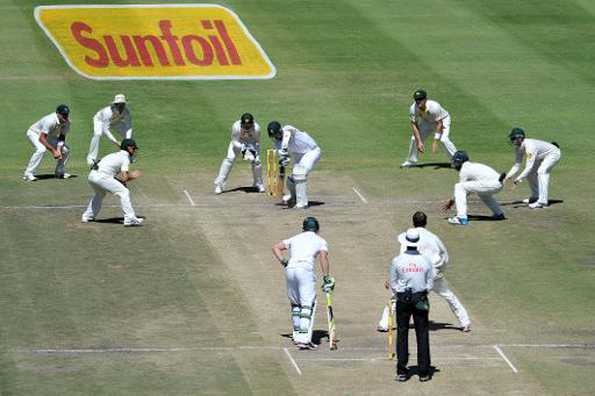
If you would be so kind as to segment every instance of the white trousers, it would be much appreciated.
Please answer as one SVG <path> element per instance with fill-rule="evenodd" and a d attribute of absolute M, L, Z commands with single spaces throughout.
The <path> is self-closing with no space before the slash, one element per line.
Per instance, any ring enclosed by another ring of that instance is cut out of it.
<path fill-rule="evenodd" d="M 307 207 L 308 203 L 307 186 L 307 179 L 308 175 L 315 165 L 319 160 L 321 156 L 321 149 L 318 147 L 303 154 L 293 154 L 294 164 L 292 170 L 292 176 L 287 179 L 288 188 L 291 195 L 295 197 L 296 205 L 297 208 Z"/>
<path fill-rule="evenodd" d="M 450 115 L 443 120 L 443 131 L 440 140 L 442 147 L 448 156 L 450 160 L 457 150 L 453 142 L 449 139 L 451 120 Z M 422 122 L 419 126 L 422 141 L 425 142 L 429 136 L 436 134 L 435 125 Z M 412 134 L 410 144 L 409 153 L 407 161 L 414 163 L 418 162 L 418 153 L 415 138 Z"/>
<path fill-rule="evenodd" d="M 560 150 L 557 150 L 547 155 L 541 160 L 535 162 L 533 167 L 527 177 L 531 191 L 531 198 L 537 198 L 538 202 L 547 205 L 549 201 L 549 186 L 550 172 L 560 160 L 561 156 Z"/>
<path fill-rule="evenodd" d="M 40 133 L 36 132 L 32 130 L 28 130 L 26 135 L 35 149 L 25 170 L 24 175 L 35 174 L 47 150 L 47 148 L 39 141 Z M 65 165 L 67 164 L 70 153 L 70 148 L 65 144 L 62 148 L 62 159 L 57 161 L 55 172 L 57 176 L 63 175 L 65 171 Z M 57 148 L 58 144 L 57 138 L 52 138 L 48 137 L 48 142 L 52 147 Z"/>
<path fill-rule="evenodd" d="M 311 342 L 315 308 L 316 296 L 316 278 L 314 272 L 301 268 L 285 268 L 287 290 L 287 294 L 292 307 L 300 307 L 302 314 L 300 318 L 300 327 L 308 332 L 298 332 L 294 331 L 294 342 L 308 343 Z M 295 322 L 293 326 L 295 330 Z"/>
<path fill-rule="evenodd" d="M 439 278 L 435 278 L 432 290 L 434 292 L 446 300 L 451 310 L 457 318 L 461 327 L 465 327 L 471 324 L 467 311 L 456 296 L 451 290 L 444 276 Z M 388 329 L 388 314 L 389 316 L 388 306 L 385 306 L 382 316 L 378 324 L 378 328 Z M 394 299 L 391 299 L 391 304 L 394 312 Z"/>
<path fill-rule="evenodd" d="M 241 156 L 241 150 L 235 147 L 231 141 L 228 148 L 228 149 L 226 158 L 222 161 L 218 175 L 214 181 L 215 185 L 223 186 L 225 183 L 231 171 L 234 162 L 237 156 Z M 262 185 L 262 168 L 260 160 L 260 152 L 258 152 L 256 160 L 251 162 L 252 173 L 253 175 L 253 182 L 254 186 L 258 186 Z"/>
<path fill-rule="evenodd" d="M 462 182 L 455 184 L 454 191 L 455 202 L 457 211 L 457 217 L 467 217 L 467 196 L 471 193 L 476 193 L 484 203 L 493 213 L 495 215 L 504 214 L 497 202 L 492 196 L 502 190 L 502 184 L 496 181 L 494 184 L 486 184 L 476 181 L 468 181 L 466 182 Z"/>
<path fill-rule="evenodd" d="M 103 200 L 107 192 L 109 192 L 119 197 L 125 222 L 136 220 L 136 215 L 131 203 L 130 194 L 129 189 L 112 177 L 95 170 L 91 170 L 87 180 L 96 193 L 94 195 L 90 200 L 86 210 L 83 215 L 83 217 L 90 218 L 95 218 L 100 212 Z"/>
<path fill-rule="evenodd" d="M 110 127 L 106 125 L 103 122 L 93 119 L 93 135 L 91 139 L 88 153 L 87 158 L 87 164 L 91 165 L 97 160 L 99 152 L 99 147 L 101 138 L 103 135 L 107 136 L 106 129 Z M 127 138 L 132 138 L 132 133 L 127 137 L 126 132 L 118 131 L 118 133 L 122 139 Z"/>

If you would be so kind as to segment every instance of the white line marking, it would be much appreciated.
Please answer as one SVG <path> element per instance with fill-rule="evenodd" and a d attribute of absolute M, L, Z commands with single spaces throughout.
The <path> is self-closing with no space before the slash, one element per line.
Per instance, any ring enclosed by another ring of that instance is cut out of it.
<path fill-rule="evenodd" d="M 368 202 L 366 198 L 355 188 L 355 185 L 352 189 L 360 199 L 363 203 L 368 204 Z"/>
<path fill-rule="evenodd" d="M 284 351 L 290 360 L 296 370 L 301 377 L 302 373 L 302 372 L 294 359 L 287 348 L 283 348 Z"/>
<path fill-rule="evenodd" d="M 373 357 L 369 358 L 310 358 L 298 359 L 302 362 L 309 361 L 371 361 L 369 362 L 378 361 L 387 361 L 387 357 Z M 503 360 L 499 357 L 493 357 L 495 358 L 487 357 L 437 357 L 432 354 L 432 358 L 438 361 L 460 360 L 463 361 L 467 360 L 472 361 L 476 360 L 480 361 L 487 360 L 496 360 L 500 361 Z"/>
<path fill-rule="evenodd" d="M 519 347 L 540 348 L 570 348 L 591 349 L 595 349 L 595 344 L 500 344 L 501 346 L 506 347 Z"/>
<path fill-rule="evenodd" d="M 192 206 L 196 206 L 195 203 L 191 197 L 187 190 L 183 190 L 184 193 L 189 201 L 191 205 Z"/>
<path fill-rule="evenodd" d="M 494 348 L 505 361 L 516 375 L 518 372 L 517 368 L 512 364 L 512 363 L 506 356 L 498 345 L 493 345 Z"/>

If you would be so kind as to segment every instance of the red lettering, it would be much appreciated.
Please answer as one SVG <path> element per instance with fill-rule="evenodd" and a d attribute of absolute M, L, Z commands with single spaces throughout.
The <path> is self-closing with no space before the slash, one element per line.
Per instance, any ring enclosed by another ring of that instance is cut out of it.
<path fill-rule="evenodd" d="M 173 57 L 173 59 L 176 65 L 181 66 L 186 65 L 181 55 L 180 50 L 177 43 L 179 37 L 172 35 L 171 30 L 172 23 L 168 20 L 160 20 L 159 25 L 160 29 L 163 35 L 161 37 L 168 45 Z"/>
<path fill-rule="evenodd" d="M 242 63 L 236 48 L 227 31 L 224 23 L 220 20 L 216 20 L 215 23 L 216 28 L 224 43 L 226 48 L 232 64 L 237 65 L 241 65 Z"/>
<path fill-rule="evenodd" d="M 105 42 L 109 53 L 112 60 L 115 65 L 121 67 L 125 67 L 130 65 L 134 67 L 141 66 L 136 52 L 133 46 L 131 38 L 128 36 L 120 36 L 123 45 L 126 53 L 126 59 L 124 60 L 121 56 L 116 45 L 114 40 L 112 36 L 102 36 Z"/>
<path fill-rule="evenodd" d="M 153 60 L 151 55 L 146 45 L 147 41 L 150 42 L 156 54 L 159 61 L 162 66 L 169 66 L 170 64 L 166 54 L 163 46 L 160 40 L 157 36 L 152 35 L 140 36 L 135 35 L 133 37 L 136 48 L 140 56 L 142 61 L 145 66 L 153 66 Z"/>
<path fill-rule="evenodd" d="M 82 22 L 74 22 L 71 26 L 71 32 L 76 41 L 84 47 L 97 53 L 97 58 L 95 59 L 87 55 L 84 58 L 85 62 L 90 66 L 99 68 L 103 68 L 107 67 L 109 63 L 109 59 L 105 50 L 99 41 L 82 36 L 81 32 L 92 33 L 93 29 L 89 26 Z"/>
<path fill-rule="evenodd" d="M 194 35 L 187 35 L 182 38 L 182 42 L 186 56 L 190 62 L 196 65 L 200 66 L 204 66 L 211 65 L 213 61 L 213 51 L 207 40 L 201 37 Z M 195 53 L 192 44 L 195 40 L 201 47 L 203 56 L 202 60 L 198 58 Z"/>
<path fill-rule="evenodd" d="M 218 36 L 212 35 L 208 35 L 209 39 L 215 51 L 215 52 L 217 59 L 221 65 L 226 66 L 224 65 L 229 65 L 229 62 L 226 55 L 222 45 L 220 41 L 219 40 Z"/>

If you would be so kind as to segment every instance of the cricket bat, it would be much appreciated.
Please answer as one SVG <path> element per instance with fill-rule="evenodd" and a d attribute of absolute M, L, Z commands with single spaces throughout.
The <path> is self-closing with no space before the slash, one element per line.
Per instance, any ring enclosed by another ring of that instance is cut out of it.
<path fill-rule="evenodd" d="M 394 345 L 394 333 L 393 329 L 394 323 L 394 313 L 392 307 L 392 302 L 390 299 L 388 302 L 389 315 L 388 316 L 388 324 L 387 339 L 388 359 L 393 360 L 396 356 Z"/>
<path fill-rule="evenodd" d="M 332 293 L 326 293 L 327 307 L 328 330 L 329 344 L 329 348 L 331 351 L 337 349 L 336 329 L 335 324 L 334 311 L 333 313 Z"/>

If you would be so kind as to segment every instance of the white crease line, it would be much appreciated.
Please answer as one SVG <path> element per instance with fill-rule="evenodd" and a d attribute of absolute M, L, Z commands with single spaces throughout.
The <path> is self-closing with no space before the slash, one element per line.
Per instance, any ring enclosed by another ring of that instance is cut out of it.
<path fill-rule="evenodd" d="M 187 190 L 183 190 L 183 191 L 190 203 L 192 207 L 196 206 L 195 202 L 193 200 Z"/>
<path fill-rule="evenodd" d="M 383 357 L 372 357 L 370 358 L 309 358 L 299 359 L 300 362 L 313 361 L 368 361 L 372 362 L 377 361 L 386 361 L 390 359 Z M 471 361 L 478 360 L 476 361 L 491 360 L 496 360 L 501 361 L 501 357 L 445 357 L 443 358 L 432 355 L 432 359 L 434 359 L 437 361 L 447 361 L 456 360 L 463 361 L 467 360 Z"/>
<path fill-rule="evenodd" d="M 302 373 L 302 372 L 294 359 L 287 348 L 283 348 L 284 351 L 290 360 L 296 370 L 301 377 Z"/>
<path fill-rule="evenodd" d="M 506 356 L 498 345 L 493 345 L 494 348 L 505 361 L 516 375 L 518 372 L 517 368 L 512 364 L 512 363 Z"/>
<path fill-rule="evenodd" d="M 501 346 L 506 347 L 518 347 L 539 348 L 567 348 L 590 349 L 595 349 L 595 344 L 500 344 Z"/>
<path fill-rule="evenodd" d="M 352 189 L 360 199 L 363 203 L 367 204 L 368 202 L 368 200 L 354 187 L 353 186 Z"/>

